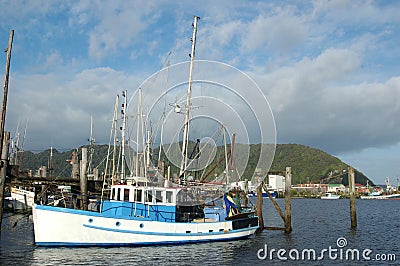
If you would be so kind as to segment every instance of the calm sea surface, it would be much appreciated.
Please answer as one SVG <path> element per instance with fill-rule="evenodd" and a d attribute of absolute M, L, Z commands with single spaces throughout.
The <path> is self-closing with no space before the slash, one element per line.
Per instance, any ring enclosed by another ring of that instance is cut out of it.
<path fill-rule="evenodd" d="M 281 231 L 265 231 L 249 239 L 230 242 L 221 242 L 174 246 L 127 247 L 115 248 L 50 248 L 36 247 L 33 242 L 33 230 L 32 219 L 20 215 L 16 215 L 6 218 L 9 214 L 5 212 L 2 227 L 0 249 L 0 265 L 279 265 L 283 264 L 292 265 L 329 265 L 333 264 L 350 265 L 400 265 L 400 200 L 357 200 L 357 216 L 358 226 L 354 231 L 350 227 L 349 200 L 292 199 L 292 222 L 293 230 L 290 235 L 286 235 Z M 264 199 L 264 222 L 266 226 L 282 226 L 283 223 L 268 199 Z M 370 261 L 363 259 L 362 252 L 366 252 L 366 257 Z M 278 199 L 279 205 L 283 206 L 283 199 Z M 314 250 L 316 255 L 315 260 L 311 260 Z M 359 260 L 355 260 L 357 252 L 359 252 Z M 276 252 L 281 249 L 280 258 Z"/>

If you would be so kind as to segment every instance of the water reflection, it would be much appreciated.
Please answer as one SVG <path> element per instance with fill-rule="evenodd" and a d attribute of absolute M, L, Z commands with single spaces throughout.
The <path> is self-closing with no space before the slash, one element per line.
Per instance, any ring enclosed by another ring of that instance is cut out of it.
<path fill-rule="evenodd" d="M 336 247 L 338 237 L 344 237 L 347 241 L 347 247 L 361 249 L 371 248 L 375 253 L 397 253 L 397 262 L 400 258 L 398 235 L 400 227 L 398 216 L 400 209 L 400 201 L 379 201 L 357 200 L 357 212 L 358 226 L 355 230 L 350 228 L 349 200 L 324 201 L 316 199 L 292 199 L 292 212 L 293 232 L 288 235 L 280 231 L 264 231 L 247 240 L 228 242 L 220 242 L 174 246 L 125 247 L 117 248 L 39 248 L 33 245 L 33 229 L 32 220 L 20 215 L 14 215 L 3 220 L 0 248 L 0 265 L 155 265 L 159 264 L 172 265 L 180 265 L 184 264 L 199 265 L 251 265 L 258 264 L 279 265 L 283 262 L 276 259 L 270 261 L 257 259 L 257 251 L 268 245 L 268 249 L 314 249 L 318 251 L 329 246 Z M 265 200 L 263 208 L 265 226 L 283 227 L 283 222 L 270 202 Z M 295 265 L 321 265 L 320 261 L 296 261 Z M 345 261 L 347 265 L 354 265 L 367 264 L 366 262 Z M 334 261 L 328 260 L 323 264 L 343 264 L 343 261 Z M 278 199 L 278 203 L 283 209 L 283 200 Z M 396 262 L 385 262 L 389 264 L 396 265 Z"/>

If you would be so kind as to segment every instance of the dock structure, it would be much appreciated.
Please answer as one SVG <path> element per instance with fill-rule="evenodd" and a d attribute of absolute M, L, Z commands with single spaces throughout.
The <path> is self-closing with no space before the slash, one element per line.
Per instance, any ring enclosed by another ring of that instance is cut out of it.
<path fill-rule="evenodd" d="M 59 197 L 65 205 L 70 205 L 70 208 L 88 210 L 88 205 L 89 197 L 92 198 L 100 199 L 102 185 L 103 181 L 93 177 L 92 179 L 88 180 L 88 171 L 87 148 L 82 148 L 82 159 L 80 162 L 80 172 L 76 173 L 76 168 L 72 164 L 72 173 L 71 177 L 48 176 L 46 171 L 48 167 L 41 167 L 40 172 L 36 175 L 31 175 L 26 172 L 19 172 L 19 165 L 11 165 L 7 171 L 10 173 L 7 180 L 7 186 L 16 187 L 29 188 L 29 190 L 36 192 L 34 202 L 38 203 L 39 202 L 46 204 L 55 204 L 55 196 Z M 75 156 L 75 161 L 78 161 L 77 156 Z"/>
<path fill-rule="evenodd" d="M 269 192 L 267 187 L 263 181 L 257 188 L 257 214 L 259 218 L 259 222 L 260 230 L 266 229 L 269 230 L 282 230 L 288 234 L 292 232 L 291 220 L 291 167 L 286 167 L 285 176 L 285 212 L 283 212 L 275 200 Z M 263 203 L 262 189 L 264 189 L 276 210 L 282 219 L 284 223 L 284 227 L 272 227 L 264 226 L 264 223 L 262 211 L 262 201 Z"/>

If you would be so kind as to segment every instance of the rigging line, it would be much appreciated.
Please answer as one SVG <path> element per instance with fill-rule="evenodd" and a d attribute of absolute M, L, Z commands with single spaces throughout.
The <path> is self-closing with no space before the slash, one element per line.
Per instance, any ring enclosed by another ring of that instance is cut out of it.
<path fill-rule="evenodd" d="M 100 166 L 101 165 L 109 158 L 105 157 L 102 159 L 102 161 L 94 168 L 99 168 Z M 111 155 L 113 152 L 114 151 L 111 151 Z"/>
<path fill-rule="evenodd" d="M 205 144 L 210 144 L 211 140 L 212 139 L 213 139 L 216 133 L 221 131 L 220 130 L 219 127 L 208 140 Z M 202 152 L 206 147 L 206 145 L 204 145 L 199 151 L 197 154 L 195 154 L 194 158 L 200 155 Z M 190 165 L 194 162 L 193 158 L 188 164 L 187 169 L 188 169 Z M 211 158 L 211 156 L 208 157 L 207 165 L 209 165 Z M 220 136 L 221 133 L 218 133 L 218 136 L 215 138 L 218 140 Z M 216 150 L 214 146 L 212 151 Z"/>
<path fill-rule="evenodd" d="M 178 137 L 176 136 L 179 135 L 179 129 L 177 130 L 176 131 L 174 135 L 172 140 L 174 140 Z M 167 154 L 169 153 L 172 146 L 172 143 L 169 143 L 168 150 L 167 148 L 166 154 Z M 179 136 L 178 138 L 178 145 L 179 143 Z M 161 138 L 160 141 L 161 143 Z"/>
<path fill-rule="evenodd" d="M 167 93 L 165 93 L 164 100 L 164 108 L 162 116 L 161 126 L 161 130 L 160 135 L 160 137 L 163 131 L 166 115 L 166 109 L 167 97 Z M 170 64 L 168 61 L 167 68 L 166 83 L 166 87 L 168 87 L 169 69 Z M 161 158 L 161 153 L 162 149 L 161 140 L 159 146 L 158 162 Z M 157 133 L 158 131 L 158 127 L 156 131 Z M 171 50 L 169 54 L 168 57 L 171 53 Z"/>
<path fill-rule="evenodd" d="M 103 184 L 101 196 L 101 201 L 103 201 L 104 191 L 107 181 L 108 164 L 110 159 L 111 141 L 112 141 L 114 136 L 114 146 L 115 148 L 115 143 L 116 135 L 115 137 L 116 131 L 116 121 L 118 117 L 118 113 L 119 95 L 116 96 L 116 97 L 114 109 L 113 118 L 110 131 L 110 135 L 108 148 L 107 153 L 107 158 L 104 173 L 103 180 Z M 113 159 L 113 165 L 115 164 L 115 150 L 113 150 L 113 156 L 112 161 Z M 113 166 L 111 175 L 111 181 L 113 178 L 114 170 Z M 112 180 L 111 183 L 113 182 Z"/>
<path fill-rule="evenodd" d="M 221 128 L 218 128 L 213 134 L 209 140 L 207 144 L 209 144 L 212 138 L 213 139 L 215 135 L 216 134 L 218 133 L 218 134 L 216 138 L 217 142 L 221 135 Z M 203 170 L 202 174 L 200 178 L 200 180 L 202 180 L 206 178 L 208 176 L 204 177 L 205 172 L 207 167 L 206 166 Z M 211 156 L 209 156 L 206 164 L 208 166 L 211 162 Z M 217 151 L 217 146 L 214 146 L 212 150 L 212 152 Z M 204 146 L 202 150 L 206 147 Z"/>

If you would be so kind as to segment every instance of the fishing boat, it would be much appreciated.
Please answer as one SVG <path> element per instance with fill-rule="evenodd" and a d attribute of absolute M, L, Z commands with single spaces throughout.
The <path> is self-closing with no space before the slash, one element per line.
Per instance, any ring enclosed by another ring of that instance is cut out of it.
<path fill-rule="evenodd" d="M 340 198 L 340 195 L 338 195 L 331 193 L 328 192 L 327 194 L 326 192 L 324 196 L 321 196 L 321 199 L 328 200 L 335 200 Z"/>
<path fill-rule="evenodd" d="M 187 108 L 185 116 L 183 149 L 183 162 L 179 177 L 181 182 L 177 184 L 170 182 L 169 176 L 162 185 L 158 177 L 149 175 L 150 171 L 145 168 L 142 172 L 137 165 L 135 175 L 125 174 L 124 160 L 125 156 L 124 147 L 121 152 L 122 164 L 119 180 L 113 179 L 110 186 L 103 186 L 104 192 L 108 191 L 109 195 L 107 199 L 101 198 L 98 211 L 79 210 L 75 209 L 44 205 L 33 205 L 33 216 L 35 244 L 39 246 L 132 246 L 194 243 L 216 241 L 228 241 L 248 238 L 253 235 L 258 228 L 258 219 L 253 210 L 241 207 L 234 189 L 224 190 L 230 185 L 201 183 L 194 186 L 189 185 L 190 176 L 186 176 L 186 170 L 188 166 L 188 159 L 187 152 L 189 123 L 190 119 L 189 112 L 190 108 Z M 193 66 L 198 17 L 195 15 L 193 24 L 192 51 L 191 55 L 189 85 L 186 105 L 190 107 L 191 83 L 191 74 Z M 125 143 L 124 132 L 126 127 L 127 99 L 126 90 L 122 95 L 124 99 L 122 107 L 121 143 Z M 142 117 L 140 105 L 138 103 L 138 117 Z M 223 197 L 219 196 L 224 189 Z M 139 157 L 137 153 L 136 162 Z M 114 111 L 114 115 L 119 112 Z"/>
<path fill-rule="evenodd" d="M 33 204 L 34 204 L 35 196 L 34 188 L 28 188 L 12 186 L 10 192 L 10 196 L 6 197 L 5 198 L 6 205 L 9 209 L 16 210 L 26 210 L 32 208 Z"/>

